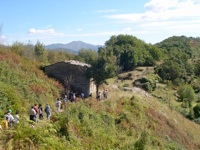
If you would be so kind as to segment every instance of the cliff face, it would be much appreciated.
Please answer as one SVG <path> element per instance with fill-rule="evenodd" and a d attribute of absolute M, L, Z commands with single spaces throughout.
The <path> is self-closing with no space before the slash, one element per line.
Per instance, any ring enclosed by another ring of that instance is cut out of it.
<path fill-rule="evenodd" d="M 96 91 L 94 84 L 90 79 L 86 77 L 85 73 L 88 67 L 90 67 L 90 65 L 76 61 L 68 61 L 66 62 L 60 62 L 53 64 L 49 66 L 44 67 L 44 72 L 50 77 L 54 78 L 63 84 L 63 85 L 67 91 L 71 90 L 76 93 L 79 94 L 83 92 L 87 97 L 89 93 L 92 93 Z"/>

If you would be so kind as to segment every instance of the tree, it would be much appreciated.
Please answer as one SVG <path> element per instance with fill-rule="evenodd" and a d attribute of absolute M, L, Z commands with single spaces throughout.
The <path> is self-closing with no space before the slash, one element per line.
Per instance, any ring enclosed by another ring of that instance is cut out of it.
<path fill-rule="evenodd" d="M 85 63 L 91 64 L 92 62 L 93 61 L 97 59 L 98 55 L 98 53 L 96 51 L 88 49 L 82 49 L 78 52 L 78 56 L 83 59 Z"/>
<path fill-rule="evenodd" d="M 194 113 L 194 117 L 197 118 L 199 118 L 200 116 L 200 104 L 197 104 L 193 109 Z"/>
<path fill-rule="evenodd" d="M 47 61 L 47 57 L 45 48 L 43 44 L 38 41 L 35 46 L 35 47 L 34 51 L 36 56 L 38 59 L 38 60 L 43 62 Z"/>
<path fill-rule="evenodd" d="M 193 68 L 191 64 L 189 63 L 188 59 L 189 59 L 188 55 L 183 52 L 181 52 L 176 49 L 175 48 L 173 52 L 172 50 L 170 54 L 169 54 L 167 59 L 165 59 L 163 63 L 156 67 L 156 73 L 164 80 L 169 80 L 173 81 L 180 80 L 178 81 L 183 80 L 185 82 L 189 82 L 192 74 L 193 74 Z"/>
<path fill-rule="evenodd" d="M 195 68 L 195 74 L 196 76 L 200 76 L 200 60 L 199 60 L 194 64 Z"/>
<path fill-rule="evenodd" d="M 106 41 L 105 45 L 107 50 L 113 51 L 113 55 L 116 56 L 117 60 L 117 65 L 123 69 L 123 71 L 126 71 L 131 70 L 138 66 L 151 66 L 155 65 L 155 61 L 157 61 L 161 58 L 162 54 L 160 49 L 155 47 L 155 46 L 147 44 L 141 40 L 140 40 L 133 36 L 129 35 L 119 35 L 117 36 L 113 36 L 109 39 L 111 40 Z"/>
<path fill-rule="evenodd" d="M 168 38 L 161 42 L 156 44 L 157 47 L 164 49 L 168 52 L 171 53 L 173 50 L 174 52 L 174 49 L 178 50 L 180 52 L 184 53 L 190 57 L 192 56 L 192 50 L 190 44 L 190 38 L 188 38 L 185 36 L 175 36 Z"/>
<path fill-rule="evenodd" d="M 92 78 L 96 85 L 96 89 L 98 90 L 96 92 L 98 95 L 99 87 L 101 84 L 106 82 L 106 79 L 113 77 L 116 75 L 116 70 L 117 68 L 115 64 L 115 61 L 111 61 L 115 58 L 111 59 L 113 57 L 107 57 L 103 54 L 106 54 L 105 50 L 101 49 L 102 51 L 98 52 L 100 53 L 98 58 L 96 58 L 98 59 L 91 62 L 91 67 L 89 68 L 88 69 L 86 73 L 89 78 Z"/>
<path fill-rule="evenodd" d="M 189 85 L 186 85 L 182 87 L 178 90 L 179 97 L 180 95 L 180 100 L 184 102 L 186 105 L 188 103 L 190 107 L 192 103 L 192 102 L 196 100 L 196 96 L 193 88 Z"/>
<path fill-rule="evenodd" d="M 45 50 L 44 45 L 38 41 L 37 42 L 35 46 L 35 53 L 37 57 L 38 55 L 38 57 L 44 54 Z"/>
<path fill-rule="evenodd" d="M 63 80 L 64 83 L 65 93 L 69 93 L 70 90 L 71 92 L 71 85 L 74 79 L 74 76 L 71 74 L 67 75 L 66 75 Z"/>
<path fill-rule="evenodd" d="M 19 42 L 16 42 L 12 44 L 11 49 L 12 51 L 21 56 L 23 56 L 24 52 L 25 52 L 25 48 L 24 44 Z"/>
<path fill-rule="evenodd" d="M 181 72 L 180 68 L 181 69 L 179 66 L 179 64 L 171 60 L 168 60 L 166 61 L 162 64 L 156 67 L 156 73 L 164 80 L 169 80 L 173 81 L 178 78 L 181 77 L 182 72 Z"/>

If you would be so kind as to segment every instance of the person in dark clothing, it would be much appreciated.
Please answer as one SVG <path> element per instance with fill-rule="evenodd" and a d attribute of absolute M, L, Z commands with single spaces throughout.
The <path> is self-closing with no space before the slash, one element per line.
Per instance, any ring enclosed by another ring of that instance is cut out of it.
<path fill-rule="evenodd" d="M 72 90 L 69 94 L 69 99 L 72 103 L 73 101 L 73 94 Z"/>
<path fill-rule="evenodd" d="M 51 110 L 49 104 L 46 104 L 45 110 L 47 117 L 48 120 L 50 120 Z"/>

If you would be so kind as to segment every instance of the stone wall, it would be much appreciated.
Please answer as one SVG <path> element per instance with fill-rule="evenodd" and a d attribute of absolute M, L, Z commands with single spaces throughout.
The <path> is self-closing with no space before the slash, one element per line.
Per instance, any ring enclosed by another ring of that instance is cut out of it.
<path fill-rule="evenodd" d="M 90 67 L 90 65 L 76 61 L 68 61 L 66 62 L 62 61 L 64 62 L 60 62 L 44 67 L 44 71 L 48 76 L 56 79 L 57 80 L 65 86 L 65 88 L 71 89 L 72 91 L 78 93 L 76 94 L 80 94 L 82 91 L 87 97 L 89 93 L 93 93 L 96 91 L 96 87 L 92 80 L 86 77 L 85 73 L 88 67 Z"/>

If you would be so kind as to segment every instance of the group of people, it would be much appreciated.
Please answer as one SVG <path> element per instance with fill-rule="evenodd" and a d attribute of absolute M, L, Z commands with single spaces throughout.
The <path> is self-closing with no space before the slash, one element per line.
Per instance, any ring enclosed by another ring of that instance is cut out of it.
<path fill-rule="evenodd" d="M 66 94 L 65 93 L 64 98 L 57 98 L 55 104 L 56 108 L 57 106 L 57 111 L 60 112 L 61 112 L 61 108 L 63 105 L 66 109 L 67 103 L 68 102 L 76 102 L 77 100 L 76 94 L 75 93 L 71 91 L 68 95 Z M 80 95 L 80 96 L 82 99 L 83 101 L 85 98 L 85 94 L 82 92 Z"/>
<path fill-rule="evenodd" d="M 49 119 L 50 119 L 51 111 L 51 109 L 48 103 L 47 103 L 45 107 L 45 109 L 43 109 L 42 104 L 39 104 L 38 107 L 36 103 L 34 106 L 32 106 L 29 112 L 30 116 L 30 120 L 35 121 L 33 122 L 38 122 L 38 119 L 42 120 L 43 118 L 43 110 L 46 114 L 46 118 Z"/>
<path fill-rule="evenodd" d="M 34 106 L 33 105 L 29 111 L 30 119 L 31 121 L 38 122 L 38 119 L 42 120 L 44 116 L 43 117 L 44 113 L 45 112 L 47 120 L 50 120 L 51 113 L 51 109 L 49 104 L 47 103 L 44 109 L 43 108 L 42 104 L 39 104 L 38 107 L 36 103 Z M 19 123 L 19 114 L 18 110 L 14 116 L 13 117 L 11 109 L 10 111 L 9 109 L 8 112 L 5 114 L 4 119 L 2 122 L 2 127 L 0 124 L 0 129 L 5 129 L 12 128 L 14 123 L 14 127 L 15 126 Z M 64 95 L 64 98 L 57 98 L 56 101 L 55 105 L 57 109 L 58 112 L 61 112 L 61 107 L 63 106 L 66 108 L 68 100 L 70 102 L 76 102 L 76 94 L 71 91 L 68 95 Z M 96 97 L 98 101 L 101 101 L 103 99 L 107 99 L 108 97 L 108 89 L 104 89 L 102 95 L 101 92 L 98 92 L 97 97 Z M 85 98 L 85 96 L 83 92 L 80 95 L 81 99 L 84 100 Z M 89 97 L 92 97 L 92 94 L 89 94 Z M 102 96 L 103 94 L 103 98 Z"/>
<path fill-rule="evenodd" d="M 106 99 L 108 98 L 108 89 L 104 89 L 103 92 L 103 97 L 102 99 L 102 95 L 101 92 L 98 92 L 97 96 L 97 100 L 100 101 L 103 99 L 103 98 Z"/>
<path fill-rule="evenodd" d="M 0 130 L 5 129 L 9 129 L 13 127 L 16 127 L 19 122 L 19 112 L 17 111 L 13 117 L 12 112 L 12 111 L 13 110 L 9 109 L 4 116 L 4 119 L 2 121 L 2 125 L 0 125 Z"/>

